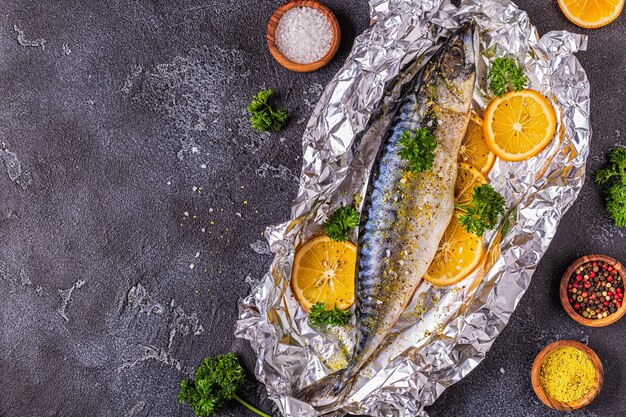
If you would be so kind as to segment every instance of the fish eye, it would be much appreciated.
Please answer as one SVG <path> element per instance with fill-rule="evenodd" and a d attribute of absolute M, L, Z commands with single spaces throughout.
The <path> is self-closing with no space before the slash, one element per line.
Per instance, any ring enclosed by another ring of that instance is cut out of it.
<path fill-rule="evenodd" d="M 453 45 L 447 52 L 444 56 L 442 62 L 443 66 L 442 68 L 443 72 L 448 74 L 448 76 L 451 76 L 463 66 L 464 58 L 464 52 L 463 48 L 457 45 Z"/>
<path fill-rule="evenodd" d="M 460 46 L 454 45 L 449 52 L 452 58 L 461 60 L 463 57 L 463 52 Z"/>

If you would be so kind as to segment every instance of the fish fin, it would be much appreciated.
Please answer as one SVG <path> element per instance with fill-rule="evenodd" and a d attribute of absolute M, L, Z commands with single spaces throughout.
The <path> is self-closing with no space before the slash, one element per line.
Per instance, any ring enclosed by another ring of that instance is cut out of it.
<path fill-rule="evenodd" d="M 294 397 L 311 405 L 321 412 L 329 412 L 333 410 L 342 403 L 350 389 L 351 383 L 346 384 L 344 380 L 344 370 L 342 370 L 331 374 L 293 393 Z"/>

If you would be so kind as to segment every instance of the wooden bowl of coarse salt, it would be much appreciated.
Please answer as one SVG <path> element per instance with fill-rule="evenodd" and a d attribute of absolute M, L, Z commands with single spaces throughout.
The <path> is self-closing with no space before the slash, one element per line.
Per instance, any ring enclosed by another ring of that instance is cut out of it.
<path fill-rule="evenodd" d="M 330 62 L 337 52 L 340 41 L 340 31 L 337 19 L 331 10 L 317 1 L 311 0 L 292 0 L 277 9 L 271 17 L 268 25 L 267 36 L 268 47 L 272 55 L 280 65 L 290 70 L 298 72 L 310 72 L 321 68 Z"/>

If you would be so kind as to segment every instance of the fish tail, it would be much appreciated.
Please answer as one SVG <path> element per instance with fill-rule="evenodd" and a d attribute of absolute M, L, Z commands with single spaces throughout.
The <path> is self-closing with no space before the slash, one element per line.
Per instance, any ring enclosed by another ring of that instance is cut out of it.
<path fill-rule="evenodd" d="M 347 378 L 346 370 L 340 370 L 340 371 L 330 374 L 316 382 L 296 391 L 293 395 L 298 399 L 313 405 L 318 411 L 327 412 L 331 411 L 342 403 L 349 391 L 351 384 L 349 378 Z"/>

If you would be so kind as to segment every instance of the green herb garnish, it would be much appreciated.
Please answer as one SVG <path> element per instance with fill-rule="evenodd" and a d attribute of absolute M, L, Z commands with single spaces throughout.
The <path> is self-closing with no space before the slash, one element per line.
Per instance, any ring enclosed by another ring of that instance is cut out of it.
<path fill-rule="evenodd" d="M 455 208 L 465 213 L 459 217 L 459 222 L 465 230 L 478 236 L 482 236 L 486 230 L 490 230 L 496 225 L 499 215 L 504 213 L 505 199 L 488 184 L 483 184 L 474 188 L 471 201 L 467 203 L 455 206 Z"/>
<path fill-rule="evenodd" d="M 514 59 L 509 57 L 500 57 L 493 60 L 488 74 L 489 86 L 490 90 L 497 96 L 500 97 L 508 90 L 513 89 L 517 91 L 521 90 L 528 85 L 528 80 L 524 73 L 524 69 L 518 65 Z"/>
<path fill-rule="evenodd" d="M 273 92 L 270 88 L 259 92 L 255 95 L 247 109 L 252 115 L 250 119 L 252 128 L 260 132 L 264 132 L 270 130 L 277 132 L 281 130 L 285 125 L 289 115 L 287 110 L 285 109 L 274 110 L 268 102 L 269 99 Z"/>
<path fill-rule="evenodd" d="M 201 417 L 214 415 L 223 409 L 231 399 L 236 400 L 252 411 L 263 417 L 272 417 L 259 410 L 237 396 L 236 392 L 241 386 L 245 379 L 245 373 L 237 357 L 232 353 L 219 355 L 215 358 L 205 358 L 200 366 L 196 369 L 193 380 L 182 380 L 180 386 L 179 400 L 181 404 L 187 403 L 196 415 Z"/>
<path fill-rule="evenodd" d="M 349 323 L 351 314 L 348 310 L 344 311 L 340 310 L 335 306 L 333 310 L 327 311 L 326 308 L 325 303 L 321 302 L 316 302 L 311 308 L 308 319 L 311 325 L 320 326 L 343 326 Z"/>
<path fill-rule="evenodd" d="M 403 159 L 409 162 L 408 169 L 413 172 L 418 173 L 431 169 L 434 161 L 435 156 L 434 151 L 437 145 L 435 136 L 428 128 L 422 128 L 415 130 L 407 130 L 403 132 L 398 142 L 399 148 L 398 155 Z"/>
<path fill-rule="evenodd" d="M 348 240 L 348 232 L 359 224 L 359 213 L 353 205 L 346 206 L 339 207 L 323 224 L 322 227 L 327 236 L 328 236 L 333 240 L 342 242 Z"/>
<path fill-rule="evenodd" d="M 599 185 L 607 185 L 606 192 L 605 208 L 618 227 L 626 228 L 626 148 L 622 147 L 618 147 L 613 149 L 610 156 L 608 165 L 595 173 L 595 182 Z"/>

